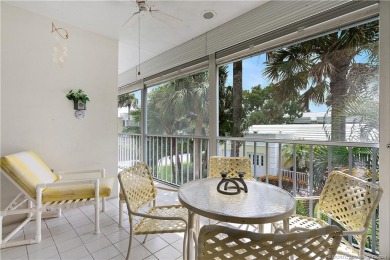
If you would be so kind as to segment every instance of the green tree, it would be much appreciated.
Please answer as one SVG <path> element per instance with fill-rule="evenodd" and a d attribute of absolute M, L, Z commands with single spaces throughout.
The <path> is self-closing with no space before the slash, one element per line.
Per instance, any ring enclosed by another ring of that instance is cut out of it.
<path fill-rule="evenodd" d="M 225 86 L 228 74 L 228 67 L 225 65 L 219 67 L 219 124 L 219 136 L 231 136 L 232 132 L 233 124 L 233 91 L 231 86 Z"/>
<path fill-rule="evenodd" d="M 244 117 L 242 105 L 243 105 L 242 80 L 242 60 L 233 63 L 233 118 L 232 137 L 242 137 L 242 120 Z M 235 145 L 232 146 L 232 156 L 239 156 L 240 142 L 234 141 Z M 234 149 L 235 146 L 235 151 Z"/>
<path fill-rule="evenodd" d="M 304 108 L 298 97 L 294 96 L 291 96 L 287 99 L 280 102 L 274 99 L 273 95 L 273 91 L 274 85 L 270 83 L 270 85 L 262 89 L 260 85 L 252 87 L 251 91 L 245 90 L 244 93 L 244 109 L 247 116 L 248 121 L 248 125 L 263 124 L 277 124 L 292 123 L 295 118 L 301 117 Z"/>
<path fill-rule="evenodd" d="M 273 82 L 275 82 L 275 96 L 279 101 L 284 100 L 291 96 L 300 95 L 305 104 L 307 110 L 308 109 L 310 100 L 317 104 L 322 104 L 326 103 L 332 109 L 331 122 L 331 140 L 336 141 L 343 141 L 345 138 L 345 123 L 346 117 L 340 113 L 344 111 L 346 98 L 350 93 L 354 93 L 359 90 L 358 87 L 368 88 L 367 85 L 354 84 L 349 79 L 349 75 L 356 74 L 354 71 L 370 70 L 377 65 L 378 55 L 379 25 L 378 21 L 368 23 L 336 32 L 307 41 L 296 44 L 267 53 L 266 68 L 264 74 Z M 357 63 L 356 57 L 367 55 L 369 63 Z"/>
<path fill-rule="evenodd" d="M 170 135 L 177 134 L 192 134 L 199 136 L 206 134 L 206 129 L 208 110 L 208 76 L 207 71 L 195 74 L 180 79 L 174 80 L 162 85 L 150 92 L 148 106 L 148 133 L 160 134 L 162 133 Z M 176 156 L 176 160 L 171 157 L 171 166 L 176 162 L 180 173 L 181 166 L 180 157 L 176 149 L 176 138 L 172 138 L 172 154 Z M 194 138 L 194 161 L 201 161 L 201 148 L 199 139 Z M 194 170 L 197 175 L 200 171 L 199 164 L 194 164 Z M 173 173 L 175 177 L 176 168 L 172 167 Z"/>
<path fill-rule="evenodd" d="M 294 145 L 292 144 L 288 144 L 283 146 L 282 154 L 284 161 L 284 166 L 289 166 L 294 164 L 294 151 L 296 154 L 296 160 L 295 162 L 297 167 L 297 171 L 303 172 L 307 172 L 309 165 L 309 147 L 308 145 L 298 144 Z"/>
<path fill-rule="evenodd" d="M 118 96 L 118 108 L 125 107 L 127 107 L 127 120 L 129 120 L 129 122 L 132 118 L 133 120 L 136 124 L 135 126 L 128 126 L 123 128 L 122 132 L 127 133 L 129 132 L 140 133 L 140 129 L 141 111 L 138 105 L 138 100 L 133 93 L 127 93 Z"/>

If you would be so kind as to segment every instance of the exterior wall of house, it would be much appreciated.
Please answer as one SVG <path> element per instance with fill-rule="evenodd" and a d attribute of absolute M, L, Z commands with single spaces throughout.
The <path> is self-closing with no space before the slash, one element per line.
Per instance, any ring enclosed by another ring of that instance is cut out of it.
<path fill-rule="evenodd" d="M 1 155 L 27 150 L 35 150 L 51 169 L 58 171 L 105 168 L 108 176 L 117 177 L 117 115 L 118 41 L 86 31 L 77 27 L 8 5 L 2 2 L 1 17 L 2 40 L 1 49 Z M 52 59 L 56 33 L 51 33 L 52 21 L 58 27 L 66 28 L 70 38 L 65 41 L 69 52 L 64 64 L 55 63 Z M 74 116 L 73 102 L 64 97 L 70 89 L 76 89 L 83 88 L 91 101 L 87 103 L 86 118 L 78 119 Z M 11 199 L 17 192 L 16 188 L 1 175 L 1 209 L 7 206 Z M 117 195 L 118 189 L 117 184 L 112 195 Z"/>

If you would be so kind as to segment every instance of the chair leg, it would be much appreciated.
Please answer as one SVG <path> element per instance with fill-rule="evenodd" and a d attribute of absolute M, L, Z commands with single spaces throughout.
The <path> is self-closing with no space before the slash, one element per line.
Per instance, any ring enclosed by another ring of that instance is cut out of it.
<path fill-rule="evenodd" d="M 106 210 L 106 199 L 104 196 L 102 199 L 102 212 L 105 212 Z"/>
<path fill-rule="evenodd" d="M 146 234 L 144 239 L 142 243 L 145 243 L 148 235 Z"/>
<path fill-rule="evenodd" d="M 3 217 L 1 214 L 1 211 L 0 214 L 0 248 L 3 248 L 1 247 L 2 243 L 3 233 L 2 227 L 2 223 Z"/>
<path fill-rule="evenodd" d="M 40 190 L 41 191 L 37 193 L 36 208 L 36 234 L 35 239 L 38 244 L 41 240 L 41 230 L 42 212 L 42 191 Z M 29 205 L 30 207 L 30 202 Z M 38 196 L 39 194 L 39 198 Z"/>
<path fill-rule="evenodd" d="M 123 204 L 121 200 L 119 198 L 119 226 L 122 227 L 123 225 Z"/>
<path fill-rule="evenodd" d="M 95 234 L 99 234 L 100 232 L 100 224 L 99 220 L 100 208 L 99 209 L 100 205 L 99 188 L 99 180 L 97 180 L 95 184 Z"/>
<path fill-rule="evenodd" d="M 186 226 L 186 230 L 184 232 L 183 247 L 183 259 L 186 259 L 187 255 L 187 245 L 189 237 L 189 235 L 187 231 L 188 231 Z"/>
<path fill-rule="evenodd" d="M 28 200 L 28 209 L 21 209 L 13 211 L 1 211 L 0 214 L 0 249 L 5 248 L 23 245 L 27 245 L 36 243 L 40 242 L 40 238 L 41 234 L 40 228 L 37 229 L 37 228 L 40 224 L 37 218 L 36 224 L 36 236 L 32 239 L 26 239 L 22 240 L 10 241 L 9 240 L 27 224 L 31 221 L 34 214 L 34 212 L 37 216 L 37 208 L 32 209 L 32 202 Z M 27 218 L 3 238 L 3 234 L 2 225 L 3 217 L 8 216 L 16 215 L 19 214 L 27 214 Z"/>
<path fill-rule="evenodd" d="M 130 254 L 132 242 L 133 236 L 133 228 L 131 216 L 129 216 L 130 218 L 130 230 L 129 235 L 130 233 L 129 240 L 128 250 L 126 258 L 128 260 L 130 260 Z"/>

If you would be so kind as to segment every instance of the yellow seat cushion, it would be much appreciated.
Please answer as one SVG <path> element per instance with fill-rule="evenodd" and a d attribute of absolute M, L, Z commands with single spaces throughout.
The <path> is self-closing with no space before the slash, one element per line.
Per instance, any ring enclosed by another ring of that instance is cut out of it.
<path fill-rule="evenodd" d="M 44 183 L 52 183 L 57 181 L 57 177 L 50 169 L 40 158 L 35 152 L 31 151 L 25 151 L 8 155 L 1 158 L 1 167 L 4 171 L 6 173 L 29 194 L 32 198 L 36 198 L 36 185 Z"/>
<path fill-rule="evenodd" d="M 95 198 L 95 190 L 93 184 L 85 184 L 83 185 L 76 185 L 61 187 L 51 187 L 44 190 L 42 194 L 42 203 L 49 202 L 66 200 L 83 199 Z M 116 178 L 108 178 L 100 179 L 99 192 L 99 197 L 106 197 L 110 196 L 115 179 Z M 72 181 L 71 179 L 66 181 Z M 63 182 L 62 180 L 58 182 Z"/>

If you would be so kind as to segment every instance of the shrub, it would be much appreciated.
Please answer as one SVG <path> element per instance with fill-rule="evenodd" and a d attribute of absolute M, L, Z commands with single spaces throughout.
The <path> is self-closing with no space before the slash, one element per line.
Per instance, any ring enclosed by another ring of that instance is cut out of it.
<path fill-rule="evenodd" d="M 287 191 L 290 192 L 292 192 L 293 188 L 293 179 L 285 176 L 283 176 L 282 179 L 282 188 Z M 270 175 L 268 177 L 268 183 L 277 186 L 279 186 L 279 178 L 278 176 Z M 299 189 L 299 187 L 306 187 L 306 182 L 299 180 L 297 184 L 297 188 Z M 266 182 L 266 176 L 261 176 L 259 181 Z"/>

